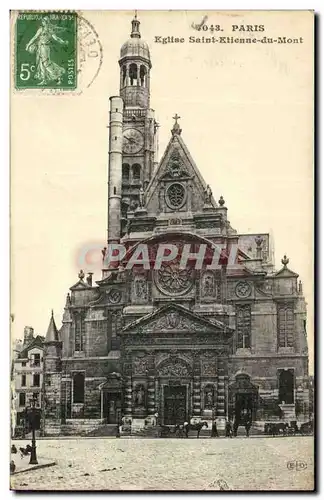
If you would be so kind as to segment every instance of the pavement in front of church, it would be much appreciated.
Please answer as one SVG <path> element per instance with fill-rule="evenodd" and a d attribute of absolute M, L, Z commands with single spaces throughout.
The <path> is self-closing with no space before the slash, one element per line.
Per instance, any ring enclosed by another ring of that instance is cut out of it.
<path fill-rule="evenodd" d="M 99 439 L 83 438 L 77 439 L 39 440 L 37 444 L 38 457 L 56 461 L 57 465 L 44 469 L 35 470 L 11 476 L 11 489 L 22 490 L 186 490 L 312 490 L 314 486 L 313 479 L 314 462 L 313 453 L 313 438 L 300 436 L 268 438 L 258 437 L 248 438 L 240 437 L 236 438 L 202 439 L 133 439 L 121 438 Z M 28 441 L 12 441 L 18 446 L 25 446 Z"/>

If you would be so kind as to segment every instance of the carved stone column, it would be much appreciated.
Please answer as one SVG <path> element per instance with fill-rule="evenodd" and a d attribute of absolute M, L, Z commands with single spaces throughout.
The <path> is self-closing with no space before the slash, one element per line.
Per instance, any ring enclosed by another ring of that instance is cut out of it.
<path fill-rule="evenodd" d="M 200 416 L 201 412 L 201 372 L 200 359 L 200 355 L 199 351 L 194 351 L 193 354 L 193 416 Z"/>
<path fill-rule="evenodd" d="M 226 392 L 228 380 L 227 379 L 227 360 L 224 356 L 224 354 L 220 354 L 218 358 L 218 373 L 217 396 L 217 417 L 226 417 Z"/>
<path fill-rule="evenodd" d="M 148 415 L 152 415 L 156 412 L 155 401 L 155 385 L 154 362 L 154 352 L 152 351 L 147 351 L 147 409 Z"/>
<path fill-rule="evenodd" d="M 124 371 L 123 369 L 124 377 L 124 412 L 125 416 L 130 416 L 132 413 L 132 375 L 131 377 L 132 370 L 131 372 L 132 368 L 131 362 L 129 359 L 128 361 L 124 363 Z"/>

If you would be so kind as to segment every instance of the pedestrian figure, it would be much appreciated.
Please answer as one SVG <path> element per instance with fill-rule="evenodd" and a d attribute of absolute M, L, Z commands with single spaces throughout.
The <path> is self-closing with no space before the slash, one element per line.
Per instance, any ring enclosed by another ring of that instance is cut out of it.
<path fill-rule="evenodd" d="M 10 473 L 13 474 L 15 472 L 16 466 L 14 461 L 12 460 L 11 459 L 10 466 Z"/>
<path fill-rule="evenodd" d="M 214 420 L 212 424 L 211 437 L 212 438 L 219 437 L 218 433 L 216 420 Z"/>
<path fill-rule="evenodd" d="M 231 422 L 227 420 L 226 422 L 225 429 L 225 436 L 228 437 L 232 438 L 232 427 Z"/>

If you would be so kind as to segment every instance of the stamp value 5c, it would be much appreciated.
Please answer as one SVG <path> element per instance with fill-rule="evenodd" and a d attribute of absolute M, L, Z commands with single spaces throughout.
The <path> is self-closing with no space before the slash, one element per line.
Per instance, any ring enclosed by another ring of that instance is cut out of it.
<path fill-rule="evenodd" d="M 17 89 L 66 89 L 74 90 L 77 86 L 77 13 L 53 12 L 20 12 L 17 17 L 16 26 L 15 49 L 15 83 Z"/>

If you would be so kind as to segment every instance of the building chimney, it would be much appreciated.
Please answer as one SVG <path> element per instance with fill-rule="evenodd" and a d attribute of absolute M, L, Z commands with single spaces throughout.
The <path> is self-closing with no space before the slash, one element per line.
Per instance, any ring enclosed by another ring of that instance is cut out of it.
<path fill-rule="evenodd" d="M 26 345 L 31 342 L 34 338 L 34 330 L 33 328 L 29 326 L 25 326 L 24 331 L 24 345 Z"/>

